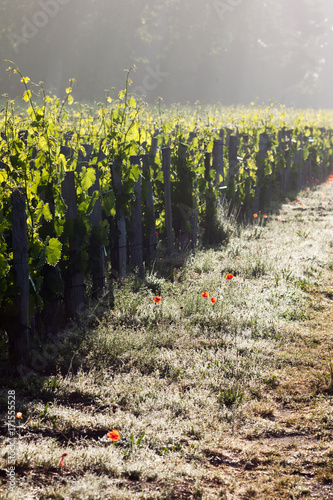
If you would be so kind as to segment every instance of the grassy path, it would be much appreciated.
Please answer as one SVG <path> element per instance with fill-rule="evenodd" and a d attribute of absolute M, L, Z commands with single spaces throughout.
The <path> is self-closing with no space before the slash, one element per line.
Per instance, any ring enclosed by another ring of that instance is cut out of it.
<path fill-rule="evenodd" d="M 332 274 L 328 272 L 325 281 L 313 294 L 316 298 L 314 307 L 309 308 L 310 319 L 291 332 L 290 341 L 282 346 L 275 355 L 276 367 L 276 377 L 259 404 L 255 407 L 255 418 L 234 438 L 221 450 L 215 450 L 210 456 L 212 463 L 221 466 L 224 472 L 231 498 L 313 498 L 328 499 L 333 498 L 333 479 L 332 418 L 333 414 L 332 401 L 332 390 L 330 390 L 328 360 L 333 351 L 332 318 L 333 311 L 332 296 Z"/>
<path fill-rule="evenodd" d="M 36 366 L 35 375 L 18 384 L 3 378 L 0 396 L 1 421 L 0 498 L 53 499 L 283 499 L 306 498 L 333 499 L 333 405 L 331 363 L 333 354 L 333 185 L 327 185 L 297 194 L 300 199 L 286 200 L 278 215 L 254 218 L 254 225 L 241 230 L 225 222 L 230 242 L 217 248 L 160 262 L 144 283 L 133 278 L 114 291 L 114 308 L 110 311 L 105 304 L 95 306 L 86 322 L 85 334 L 72 328 L 62 334 L 57 344 L 44 349 L 44 359 L 48 360 L 46 372 Z M 9 493 L 6 482 L 11 441 L 6 428 L 7 389 L 16 390 L 16 411 L 22 411 L 23 419 L 17 422 L 16 461 L 16 492 Z M 120 440 L 113 444 L 106 434 L 113 429 L 119 430 Z M 162 297 L 161 304 L 153 304 L 154 294 Z M 67 453 L 62 467 L 59 460 L 63 453 Z M 233 273 L 233 280 L 226 280 L 226 273 Z M 209 292 L 210 298 L 201 297 L 202 292 Z"/>

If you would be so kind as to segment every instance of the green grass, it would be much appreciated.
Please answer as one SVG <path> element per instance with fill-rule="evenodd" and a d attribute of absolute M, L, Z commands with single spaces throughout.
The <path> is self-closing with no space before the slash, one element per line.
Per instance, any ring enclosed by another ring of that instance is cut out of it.
<path fill-rule="evenodd" d="M 261 464 L 282 464 L 281 451 L 267 452 L 266 459 L 252 442 L 266 436 L 286 435 L 289 424 L 275 420 L 277 407 L 283 401 L 299 405 L 304 395 L 296 393 L 295 386 L 286 387 L 290 370 L 300 367 L 300 384 L 304 367 L 312 365 L 301 352 L 303 348 L 320 349 L 320 338 L 312 333 L 308 340 L 299 333 L 314 312 L 312 306 L 320 303 L 308 292 L 321 286 L 333 257 L 331 225 L 333 218 L 328 198 L 321 200 L 328 217 L 315 221 L 312 208 L 317 207 L 320 191 L 301 194 L 307 209 L 300 215 L 294 202 L 286 204 L 278 216 L 271 216 L 265 225 L 255 224 L 241 228 L 228 222 L 229 242 L 159 260 L 143 281 L 133 275 L 112 289 L 114 307 L 109 309 L 109 295 L 92 306 L 85 320 L 84 331 L 73 326 L 60 333 L 56 343 L 42 348 L 44 362 L 37 362 L 35 371 L 22 382 L 4 379 L 0 396 L 2 443 L 0 457 L 1 498 L 76 498 L 81 499 L 226 498 L 238 487 L 238 498 L 255 496 L 250 487 L 216 464 L 236 462 L 251 470 Z M 16 467 L 17 490 L 9 494 L 5 483 L 10 441 L 6 428 L 7 391 L 10 387 L 16 390 L 16 411 L 23 412 L 23 418 L 17 426 Z M 288 468 L 286 481 L 277 474 L 273 489 L 259 498 L 283 498 L 302 490 L 300 479 L 294 480 Z M 331 409 L 326 396 L 317 405 L 316 422 L 320 421 L 323 437 L 323 453 L 329 453 L 329 433 L 333 423 Z M 332 460 L 327 457 L 322 473 L 317 472 L 318 481 L 329 484 Z M 106 435 L 111 429 L 118 429 L 121 438 L 113 444 Z M 206 291 L 217 299 L 215 304 L 200 295 Z M 67 452 L 64 468 L 59 466 L 60 456 Z M 162 295 L 162 304 L 154 304 L 153 296 Z M 234 275 L 233 280 L 226 280 L 227 272 Z M 306 400 L 312 402 L 313 390 Z"/>

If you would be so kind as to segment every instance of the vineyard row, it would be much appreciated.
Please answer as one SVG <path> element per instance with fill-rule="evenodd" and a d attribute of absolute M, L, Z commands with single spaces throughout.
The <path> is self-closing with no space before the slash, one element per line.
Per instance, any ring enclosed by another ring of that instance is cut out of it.
<path fill-rule="evenodd" d="M 96 298 L 102 294 L 106 283 L 106 269 L 110 266 L 112 279 L 125 279 L 128 265 L 144 279 L 144 265 L 156 261 L 157 241 L 171 254 L 175 249 L 195 248 L 200 230 L 206 242 L 214 242 L 213 228 L 218 224 L 216 217 L 218 201 L 223 200 L 229 217 L 233 213 L 239 221 L 247 222 L 256 214 L 268 207 L 273 191 L 285 194 L 293 190 L 298 191 L 311 183 L 322 182 L 332 170 L 332 132 L 324 129 L 305 128 L 304 132 L 282 129 L 275 133 L 241 134 L 225 128 L 217 131 L 210 144 L 194 131 L 184 134 L 176 130 L 174 134 L 153 133 L 150 144 L 141 144 L 141 154 L 115 156 L 110 150 L 110 140 L 107 136 L 97 143 L 74 143 L 73 134 L 66 133 L 63 144 L 49 136 L 36 138 L 27 131 L 18 131 L 9 138 L 5 132 L 1 133 L 0 192 L 0 328 L 8 332 L 10 353 L 27 362 L 29 354 L 29 343 L 33 332 L 43 335 L 55 333 L 64 320 L 71 318 L 79 320 L 84 310 L 89 282 L 89 293 Z"/>

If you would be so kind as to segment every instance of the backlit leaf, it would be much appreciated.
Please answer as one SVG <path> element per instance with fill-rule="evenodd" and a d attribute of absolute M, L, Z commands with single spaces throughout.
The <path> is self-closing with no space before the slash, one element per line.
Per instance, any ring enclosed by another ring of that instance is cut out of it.
<path fill-rule="evenodd" d="M 46 260 L 48 264 L 54 266 L 59 262 L 61 255 L 62 246 L 61 242 L 57 239 L 55 238 L 51 238 L 47 247 L 46 248 Z"/>

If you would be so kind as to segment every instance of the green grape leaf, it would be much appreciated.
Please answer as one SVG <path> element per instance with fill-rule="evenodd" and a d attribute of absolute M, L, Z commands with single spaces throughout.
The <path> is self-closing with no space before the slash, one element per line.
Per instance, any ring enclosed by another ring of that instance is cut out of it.
<path fill-rule="evenodd" d="M 43 218 L 47 221 L 53 220 L 52 219 L 52 215 L 50 211 L 49 204 L 47 203 L 45 203 L 41 200 L 38 204 L 35 210 L 36 222 L 38 223 L 43 215 L 45 217 Z"/>
<path fill-rule="evenodd" d="M 96 178 L 96 174 L 94 168 L 86 168 L 88 169 L 83 168 L 82 170 L 81 179 L 81 185 L 83 190 L 88 190 L 94 183 Z"/>
<path fill-rule="evenodd" d="M 7 179 L 7 174 L 5 170 L 4 169 L 0 169 L 0 184 L 6 181 Z"/>
<path fill-rule="evenodd" d="M 89 214 L 91 213 L 94 207 L 96 202 L 99 197 L 99 192 L 95 190 L 90 200 L 86 213 Z"/>
<path fill-rule="evenodd" d="M 49 265 L 54 266 L 58 263 L 61 257 L 62 244 L 59 240 L 55 238 L 51 238 L 47 247 L 46 248 L 46 260 Z"/>

